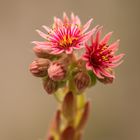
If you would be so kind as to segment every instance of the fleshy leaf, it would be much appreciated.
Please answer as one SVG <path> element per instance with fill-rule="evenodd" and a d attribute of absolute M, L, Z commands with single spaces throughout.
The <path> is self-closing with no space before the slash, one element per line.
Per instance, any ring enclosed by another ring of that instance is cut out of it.
<path fill-rule="evenodd" d="M 88 73 L 90 77 L 91 81 L 90 87 L 91 86 L 92 86 L 96 84 L 96 77 L 93 72 L 94 71 L 89 70 Z"/>

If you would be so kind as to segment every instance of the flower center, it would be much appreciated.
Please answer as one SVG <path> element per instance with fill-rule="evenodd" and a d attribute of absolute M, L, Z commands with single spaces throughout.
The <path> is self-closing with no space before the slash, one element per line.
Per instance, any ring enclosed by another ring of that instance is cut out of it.
<path fill-rule="evenodd" d="M 76 43 L 74 42 L 78 39 L 75 37 L 73 37 L 69 35 L 64 35 L 60 41 L 59 45 L 64 48 L 70 47 Z"/>
<path fill-rule="evenodd" d="M 103 62 L 110 63 L 109 59 L 112 58 L 111 52 L 109 51 L 104 52 L 104 50 L 105 50 L 109 47 L 107 46 L 100 46 L 100 48 L 94 52 L 91 53 L 90 62 L 91 62 L 93 66 L 100 66 L 98 65 L 105 63 Z"/>

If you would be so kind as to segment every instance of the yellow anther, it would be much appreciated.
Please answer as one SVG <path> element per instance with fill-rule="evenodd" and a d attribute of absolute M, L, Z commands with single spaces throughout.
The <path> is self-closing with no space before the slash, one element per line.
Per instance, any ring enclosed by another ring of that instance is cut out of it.
<path fill-rule="evenodd" d="M 71 37 L 69 34 L 68 36 L 64 35 L 62 39 L 61 41 L 60 39 L 60 44 L 59 42 L 60 46 L 64 47 L 69 46 L 73 43 L 74 40 L 78 40 L 77 39 L 76 37 Z"/>
<path fill-rule="evenodd" d="M 102 56 L 102 58 L 104 61 L 108 61 L 108 57 L 106 56 Z"/>

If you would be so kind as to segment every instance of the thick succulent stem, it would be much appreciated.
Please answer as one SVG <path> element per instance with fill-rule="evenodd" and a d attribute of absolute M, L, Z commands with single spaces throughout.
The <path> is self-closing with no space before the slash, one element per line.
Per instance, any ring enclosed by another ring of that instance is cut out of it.
<path fill-rule="evenodd" d="M 75 92 L 69 90 L 65 95 L 63 98 L 61 102 L 59 102 L 60 106 L 55 115 L 54 121 L 52 123 L 49 134 L 48 140 L 81 140 L 81 138 L 83 131 L 85 125 L 88 117 L 89 111 L 89 102 L 86 101 L 84 95 L 85 94 L 78 94 L 78 95 L 74 93 Z M 59 98 L 58 96 L 57 98 Z"/>

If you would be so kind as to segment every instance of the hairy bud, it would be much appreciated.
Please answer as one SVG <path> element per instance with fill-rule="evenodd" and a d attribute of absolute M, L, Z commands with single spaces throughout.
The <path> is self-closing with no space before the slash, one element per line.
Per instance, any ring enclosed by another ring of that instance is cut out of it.
<path fill-rule="evenodd" d="M 47 74 L 47 70 L 50 64 L 50 60 L 42 58 L 39 58 L 37 59 L 31 63 L 30 68 L 29 66 L 30 71 L 34 76 L 41 77 L 45 76 Z"/>
<path fill-rule="evenodd" d="M 48 94 L 52 94 L 53 93 L 58 89 L 58 85 L 57 82 L 56 82 L 49 78 L 48 78 L 44 80 L 43 83 L 44 88 Z"/>
<path fill-rule="evenodd" d="M 53 63 L 52 63 L 48 69 L 48 75 L 52 80 L 57 81 L 63 80 L 65 78 L 66 74 L 65 66 L 64 65 L 60 63 L 55 62 Z"/>
<path fill-rule="evenodd" d="M 81 71 L 77 73 L 74 77 L 74 81 L 76 86 L 79 91 L 81 91 L 88 87 L 88 86 L 90 82 L 90 78 L 88 74 L 84 72 Z"/>
<path fill-rule="evenodd" d="M 38 45 L 34 47 L 33 50 L 35 53 L 37 57 L 42 58 L 50 58 L 51 54 L 50 56 L 50 51 L 47 47 L 43 47 L 40 45 Z"/>

